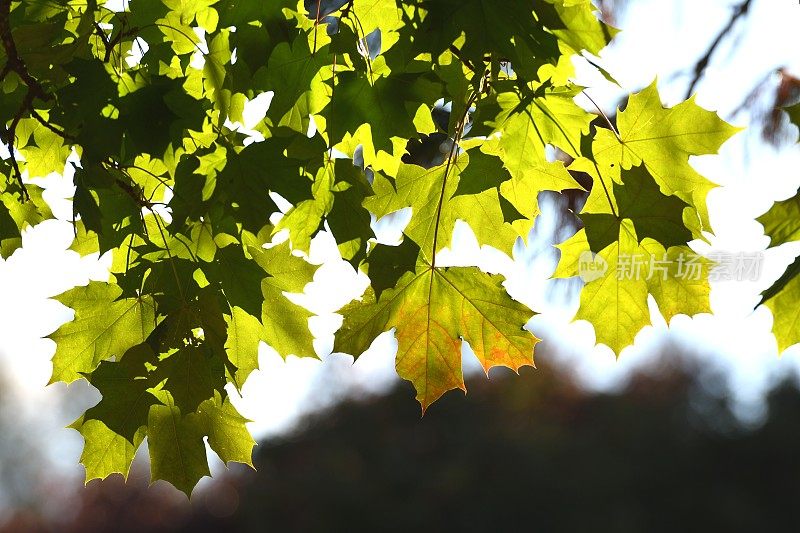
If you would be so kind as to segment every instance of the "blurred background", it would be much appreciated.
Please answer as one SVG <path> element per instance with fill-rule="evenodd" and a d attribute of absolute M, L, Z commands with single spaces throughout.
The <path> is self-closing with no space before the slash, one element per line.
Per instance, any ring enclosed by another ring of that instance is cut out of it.
<path fill-rule="evenodd" d="M 800 6 L 793 0 L 605 0 L 598 3 L 604 18 L 623 30 L 613 45 L 594 60 L 613 74 L 625 91 L 591 70 L 587 61 L 576 60 L 577 80 L 613 119 L 627 92 L 639 90 L 657 78 L 666 105 L 674 105 L 694 93 L 698 104 L 747 129 L 725 145 L 721 157 L 694 157 L 691 164 L 721 187 L 708 196 L 715 234 L 708 243 L 692 243 L 699 252 L 763 252 L 762 276 L 755 282 L 716 282 L 712 288 L 713 316 L 677 317 L 667 325 L 653 307 L 653 322 L 617 360 L 608 348 L 596 346 L 591 325 L 571 320 L 577 307 L 578 282 L 548 280 L 558 258 L 552 244 L 571 236 L 576 223 L 567 210 L 579 208 L 583 198 L 542 197 L 543 214 L 527 247 L 519 243 L 512 259 L 477 247 L 468 228 L 457 226 L 457 246 L 443 258 L 452 264 L 475 263 L 506 276 L 509 293 L 539 313 L 528 326 L 543 340 L 536 351 L 537 370 L 526 369 L 518 376 L 496 368 L 487 380 L 467 348 L 464 363 L 469 394 L 449 393 L 421 419 L 411 386 L 395 378 L 393 335 L 385 334 L 359 359 L 331 353 L 337 307 L 363 290 L 363 280 L 344 262 L 329 259 L 335 248 L 323 232 L 315 241 L 310 260 L 325 263 L 300 299 L 319 315 L 311 323 L 321 360 L 282 358 L 263 345 L 260 366 L 234 401 L 259 441 L 255 470 L 212 464 L 213 479 L 202 480 L 190 502 L 161 481 L 150 487 L 146 447 L 141 448 L 127 485 L 116 477 L 83 485 L 80 436 L 64 427 L 100 398 L 86 383 L 47 385 L 54 344 L 45 337 L 71 317 L 71 312 L 49 298 L 77 284 L 106 277 L 107 258 L 81 258 L 68 250 L 72 237 L 67 221 L 50 221 L 26 232 L 24 248 L 0 264 L 0 531 L 213 531 L 410 529 L 469 530 L 537 528 L 548 531 L 798 530 L 800 487 L 800 347 L 778 354 L 768 309 L 753 310 L 760 294 L 800 252 L 797 243 L 766 251 L 768 241 L 756 219 L 775 201 L 793 196 L 800 185 L 798 133 L 779 109 L 800 100 Z M 52 201 L 72 197 L 70 174 L 43 179 Z"/>

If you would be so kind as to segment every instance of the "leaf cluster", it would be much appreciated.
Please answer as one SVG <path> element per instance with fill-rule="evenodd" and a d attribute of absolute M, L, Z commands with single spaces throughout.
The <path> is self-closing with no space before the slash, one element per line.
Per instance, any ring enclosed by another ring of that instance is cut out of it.
<path fill-rule="evenodd" d="M 334 349 L 359 356 L 379 334 L 394 329 L 398 340 L 397 372 L 414 384 L 423 410 L 448 390 L 464 387 L 461 366 L 462 343 L 467 342 L 485 368 L 532 366 L 536 338 L 523 328 L 534 313 L 507 295 L 501 278 L 472 267 L 445 268 L 436 255 L 450 245 L 456 220 L 467 222 L 480 243 L 510 254 L 517 240 L 526 240 L 539 214 L 538 195 L 544 191 L 582 190 L 574 174 L 588 173 L 592 184 L 581 218 L 585 228 L 563 245 L 558 275 L 574 276 L 582 252 L 600 254 L 613 266 L 624 253 L 681 255 L 690 241 L 710 231 L 705 197 L 713 185 L 689 166 L 689 156 L 713 153 L 736 130 L 691 101 L 664 108 L 655 84 L 632 97 L 614 125 L 585 110 L 574 101 L 585 89 L 572 83 L 574 55 L 596 56 L 617 32 L 598 19 L 590 0 L 269 0 L 129 0 L 119 12 L 92 0 L 53 2 L 0 1 L 1 125 L 14 157 L 0 163 L 0 246 L 5 257 L 19 247 L 23 229 L 53 216 L 32 178 L 63 171 L 73 151 L 75 251 L 113 254 L 111 279 L 75 288 L 57 298 L 76 314 L 54 334 L 53 381 L 89 380 L 103 399 L 72 425 L 86 440 L 82 461 L 90 479 L 128 471 L 135 452 L 147 436 L 153 479 L 165 479 L 188 494 L 208 469 L 205 442 L 225 461 L 250 463 L 253 441 L 229 397 L 258 366 L 258 345 L 264 341 L 283 355 L 316 356 L 307 323 L 311 314 L 286 295 L 302 292 L 316 270 L 306 259 L 313 236 L 325 229 L 335 237 L 341 257 L 370 277 L 364 297 L 346 306 Z M 653 295 L 665 316 L 708 310 L 708 281 L 620 280 L 608 275 L 585 286 L 578 316 L 595 324 L 598 340 L 619 352 L 649 320 L 646 297 Z M 377 242 L 371 221 L 410 208 L 412 214 L 400 246 Z M 264 117 L 243 132 L 253 101 L 270 98 Z"/>

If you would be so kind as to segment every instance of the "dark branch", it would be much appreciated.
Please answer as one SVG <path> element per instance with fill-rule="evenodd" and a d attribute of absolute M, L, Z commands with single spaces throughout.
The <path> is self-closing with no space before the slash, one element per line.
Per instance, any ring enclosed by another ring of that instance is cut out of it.
<path fill-rule="evenodd" d="M 48 94 L 37 79 L 30 74 L 24 61 L 19 54 L 12 34 L 10 20 L 11 0 L 0 0 L 0 41 L 6 56 L 6 63 L 0 71 L 0 82 L 11 72 L 16 73 L 27 88 L 26 93 L 20 106 L 8 127 L 3 126 L 0 130 L 0 139 L 8 146 L 12 169 L 19 184 L 22 189 L 24 200 L 29 198 L 26 187 L 22 180 L 22 175 L 14 150 L 17 126 L 27 112 L 43 126 L 65 139 L 72 138 L 62 130 L 49 123 L 33 107 L 34 102 L 37 98 L 44 101 L 52 100 L 52 95 Z"/>
<path fill-rule="evenodd" d="M 28 71 L 24 62 L 19 55 L 12 34 L 10 24 L 10 12 L 11 0 L 0 0 L 0 38 L 7 57 L 7 62 L 3 70 L 15 72 L 20 77 L 34 97 L 37 97 L 43 100 L 50 100 L 52 97 L 44 91 L 42 87 L 39 83 Z"/>
<path fill-rule="evenodd" d="M 470 60 L 464 57 L 460 50 L 454 45 L 449 45 L 449 51 L 465 65 L 474 73 L 477 72 L 475 67 Z"/>
<path fill-rule="evenodd" d="M 730 19 L 727 24 L 718 34 L 704 55 L 699 59 L 694 68 L 693 77 L 687 90 L 685 98 L 687 99 L 691 97 L 697 85 L 704 75 L 706 70 L 713 55 L 726 36 L 732 29 L 738 20 L 746 15 L 749 11 L 752 0 L 744 0 L 740 5 L 736 7 Z"/>
<path fill-rule="evenodd" d="M 107 63 L 111 60 L 111 55 L 116 45 L 120 43 L 123 38 L 129 36 L 133 35 L 138 32 L 138 28 L 135 27 L 128 30 L 121 29 L 116 35 L 110 38 L 105 32 L 99 24 L 95 20 L 94 24 L 95 32 L 102 41 L 105 48 L 103 62 Z"/>
<path fill-rule="evenodd" d="M 115 161 L 110 159 L 103 162 L 106 171 L 113 180 L 115 185 L 132 199 L 139 207 L 146 208 L 152 211 L 155 203 L 151 202 L 145 198 L 140 189 L 134 185 L 123 180 L 109 171 L 109 168 L 120 172 L 126 175 L 130 180 L 130 176 L 126 173 L 121 165 Z"/>
<path fill-rule="evenodd" d="M 68 134 L 64 131 L 58 128 L 49 122 L 37 111 L 33 109 L 30 109 L 30 113 L 32 117 L 36 119 L 40 124 L 54 133 L 59 136 L 67 140 L 74 140 L 74 137 Z"/>

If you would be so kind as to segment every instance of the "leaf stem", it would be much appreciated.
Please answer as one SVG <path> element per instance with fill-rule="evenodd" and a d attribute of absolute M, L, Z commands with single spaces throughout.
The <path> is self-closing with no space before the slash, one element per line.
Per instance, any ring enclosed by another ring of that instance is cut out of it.
<path fill-rule="evenodd" d="M 446 188 L 448 176 L 453 163 L 454 158 L 458 150 L 458 146 L 461 140 L 470 109 L 477 99 L 479 92 L 473 92 L 466 104 L 464 112 L 456 127 L 452 144 L 445 167 L 442 183 L 442 187 L 438 203 L 434 229 L 433 248 L 431 258 L 431 268 L 435 270 L 436 264 L 436 258 L 438 243 L 439 229 Z"/>
<path fill-rule="evenodd" d="M 609 118 L 585 89 L 582 92 L 591 102 L 596 108 L 602 117 L 603 117 L 620 144 L 625 144 L 616 128 Z M 615 218 L 619 218 L 608 188 L 604 181 L 599 167 L 593 159 L 592 162 L 596 170 L 601 186 L 602 186 L 610 208 Z"/>
<path fill-rule="evenodd" d="M 582 92 L 590 101 L 595 107 L 600 115 L 602 116 L 612 132 L 613 132 L 618 141 L 622 144 L 624 143 L 618 131 L 607 115 L 600 107 L 596 102 L 588 93 L 584 88 Z"/>

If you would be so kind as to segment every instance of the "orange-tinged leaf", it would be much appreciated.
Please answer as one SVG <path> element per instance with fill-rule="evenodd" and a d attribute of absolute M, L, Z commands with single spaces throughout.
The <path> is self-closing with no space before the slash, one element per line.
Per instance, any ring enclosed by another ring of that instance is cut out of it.
<path fill-rule="evenodd" d="M 461 366 L 462 340 L 468 342 L 486 371 L 496 366 L 505 366 L 517 371 L 521 366 L 533 366 L 533 349 L 538 340 L 522 328 L 532 314 L 526 307 L 510 298 L 501 285 L 498 277 L 488 275 L 475 268 L 435 268 L 422 262 L 415 272 L 404 275 L 395 288 L 383 292 L 377 301 L 370 288 L 363 302 L 355 302 L 343 308 L 344 323 L 336 338 L 335 350 L 358 355 L 366 350 L 376 336 L 395 327 L 398 346 L 396 366 L 399 376 L 414 383 L 423 411 L 446 392 L 455 389 L 465 390 Z"/>

